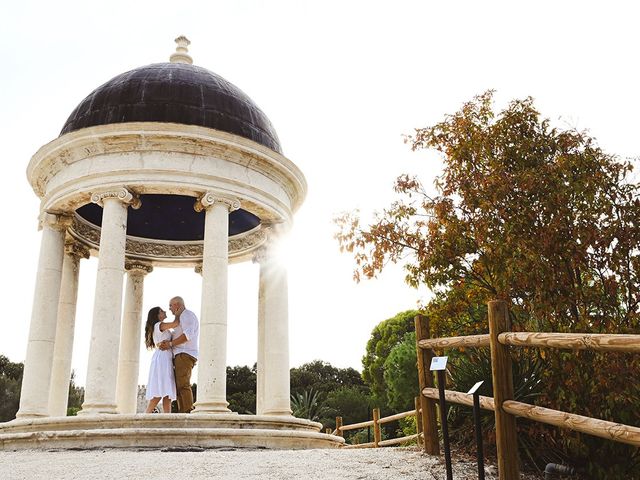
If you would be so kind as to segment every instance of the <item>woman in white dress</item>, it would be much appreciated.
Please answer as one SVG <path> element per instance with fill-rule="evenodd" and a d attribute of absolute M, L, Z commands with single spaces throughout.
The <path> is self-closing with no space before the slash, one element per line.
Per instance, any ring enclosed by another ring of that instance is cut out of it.
<path fill-rule="evenodd" d="M 154 307 L 149 311 L 145 329 L 145 344 L 148 349 L 155 349 L 151 362 L 146 392 L 146 399 L 150 401 L 145 413 L 152 413 L 162 398 L 163 413 L 171 413 L 171 401 L 176 399 L 176 388 L 174 376 L 172 349 L 162 350 L 155 347 L 163 340 L 171 340 L 171 328 L 179 326 L 179 317 L 173 322 L 163 322 L 167 317 L 166 312 L 159 307 Z"/>

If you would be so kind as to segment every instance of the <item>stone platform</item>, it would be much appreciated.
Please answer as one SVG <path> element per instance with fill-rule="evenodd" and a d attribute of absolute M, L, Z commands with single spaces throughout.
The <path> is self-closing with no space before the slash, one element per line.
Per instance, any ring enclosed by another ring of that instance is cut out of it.
<path fill-rule="evenodd" d="M 25 420 L 16 420 L 0 424 L 0 450 L 48 449 L 140 448 L 159 448 L 172 447 L 293 449 L 338 448 L 344 444 L 344 438 L 320 432 L 321 424 L 307 420 L 291 417 L 226 414 L 146 414 L 124 415 L 99 415 L 64 417 L 49 417 Z"/>

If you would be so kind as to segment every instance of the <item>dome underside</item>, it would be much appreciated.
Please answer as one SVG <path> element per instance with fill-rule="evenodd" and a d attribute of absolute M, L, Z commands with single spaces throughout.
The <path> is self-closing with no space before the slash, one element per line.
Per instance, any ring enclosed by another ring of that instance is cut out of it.
<path fill-rule="evenodd" d="M 204 237 L 204 230 L 205 212 L 196 212 L 193 208 L 196 199 L 188 196 L 177 195 L 149 194 L 141 196 L 141 207 L 137 210 L 129 208 L 127 219 L 127 235 L 151 240 L 170 241 L 202 241 Z M 260 219 L 253 214 L 243 209 L 233 211 L 229 215 L 229 236 L 231 237 L 251 230 L 260 224 Z M 102 222 L 102 208 L 96 204 L 90 203 L 76 209 L 78 215 L 96 227 L 100 227 Z"/>
<path fill-rule="evenodd" d="M 138 68 L 117 76 L 94 91 L 81 102 L 71 114 L 63 127 L 60 135 L 91 126 L 132 122 L 152 122 L 173 123 L 202 126 L 237 135 L 256 142 L 278 153 L 282 153 L 277 135 L 268 118 L 245 93 L 218 75 L 206 69 L 192 65 L 175 63 L 161 63 Z"/>

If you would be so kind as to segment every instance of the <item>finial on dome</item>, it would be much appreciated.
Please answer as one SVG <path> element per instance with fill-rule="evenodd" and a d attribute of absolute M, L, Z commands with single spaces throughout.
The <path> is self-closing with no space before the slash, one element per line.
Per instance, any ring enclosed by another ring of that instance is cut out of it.
<path fill-rule="evenodd" d="M 170 57 L 170 63 L 179 63 L 192 64 L 194 59 L 188 54 L 188 47 L 191 43 L 186 37 L 181 35 L 175 39 L 177 45 L 176 50 Z"/>

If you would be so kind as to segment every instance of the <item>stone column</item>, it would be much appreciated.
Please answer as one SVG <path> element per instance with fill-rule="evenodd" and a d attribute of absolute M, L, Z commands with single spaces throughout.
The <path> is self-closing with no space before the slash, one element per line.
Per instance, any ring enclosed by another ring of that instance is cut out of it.
<path fill-rule="evenodd" d="M 195 207 L 197 211 L 206 210 L 202 271 L 202 291 L 199 356 L 198 363 L 198 389 L 194 413 L 225 413 L 230 411 L 226 399 L 226 362 L 227 316 L 228 262 L 228 242 L 229 212 L 240 207 L 238 200 L 220 196 L 212 192 L 208 192 L 200 198 Z"/>
<path fill-rule="evenodd" d="M 254 259 L 260 263 L 258 319 L 258 360 L 257 383 L 257 414 L 291 416 L 290 401 L 290 379 L 288 329 L 288 289 L 286 268 L 275 257 L 274 252 L 277 239 L 277 232 L 272 229 L 269 235 L 267 244 L 260 249 Z"/>
<path fill-rule="evenodd" d="M 65 247 L 65 252 L 62 270 L 62 278 L 57 315 L 57 322 L 49 398 L 49 412 L 51 416 L 67 416 L 69 386 L 71 377 L 71 370 L 75 325 L 80 259 L 89 259 L 89 249 L 74 240 L 67 240 Z"/>
<path fill-rule="evenodd" d="M 79 415 L 85 415 L 105 413 L 117 413 L 116 390 L 122 303 L 122 287 L 124 271 L 127 215 L 127 208 L 130 203 L 133 208 L 139 208 L 140 202 L 125 188 L 118 188 L 111 190 L 94 193 L 91 198 L 92 202 L 102 204 L 103 208 L 98 267 L 96 281 L 91 340 L 90 344 L 84 402 Z"/>
<path fill-rule="evenodd" d="M 260 263 L 259 284 L 258 315 L 257 336 L 256 388 L 256 414 L 261 416 L 264 412 L 264 387 L 265 373 L 264 369 L 265 363 L 264 349 L 265 337 L 265 314 L 264 310 L 265 304 L 262 300 L 263 296 L 265 280 L 263 273 L 265 272 L 262 267 L 263 263 L 266 259 L 266 248 L 262 247 L 256 251 L 253 257 L 253 263 Z"/>
<path fill-rule="evenodd" d="M 16 416 L 20 419 L 49 416 L 48 406 L 56 330 L 56 324 L 62 274 L 65 232 L 70 218 L 43 212 L 40 218 L 40 226 L 42 233 L 40 252 L 28 342 L 22 383 L 19 409 Z"/>
<path fill-rule="evenodd" d="M 152 266 L 138 262 L 128 262 L 124 265 L 127 272 L 127 280 L 125 290 L 124 309 L 122 323 L 122 333 L 120 339 L 119 358 L 116 393 L 118 412 L 122 414 L 135 414 L 137 409 L 137 394 L 142 324 L 142 311 L 144 287 L 144 276 L 152 271 Z"/>

